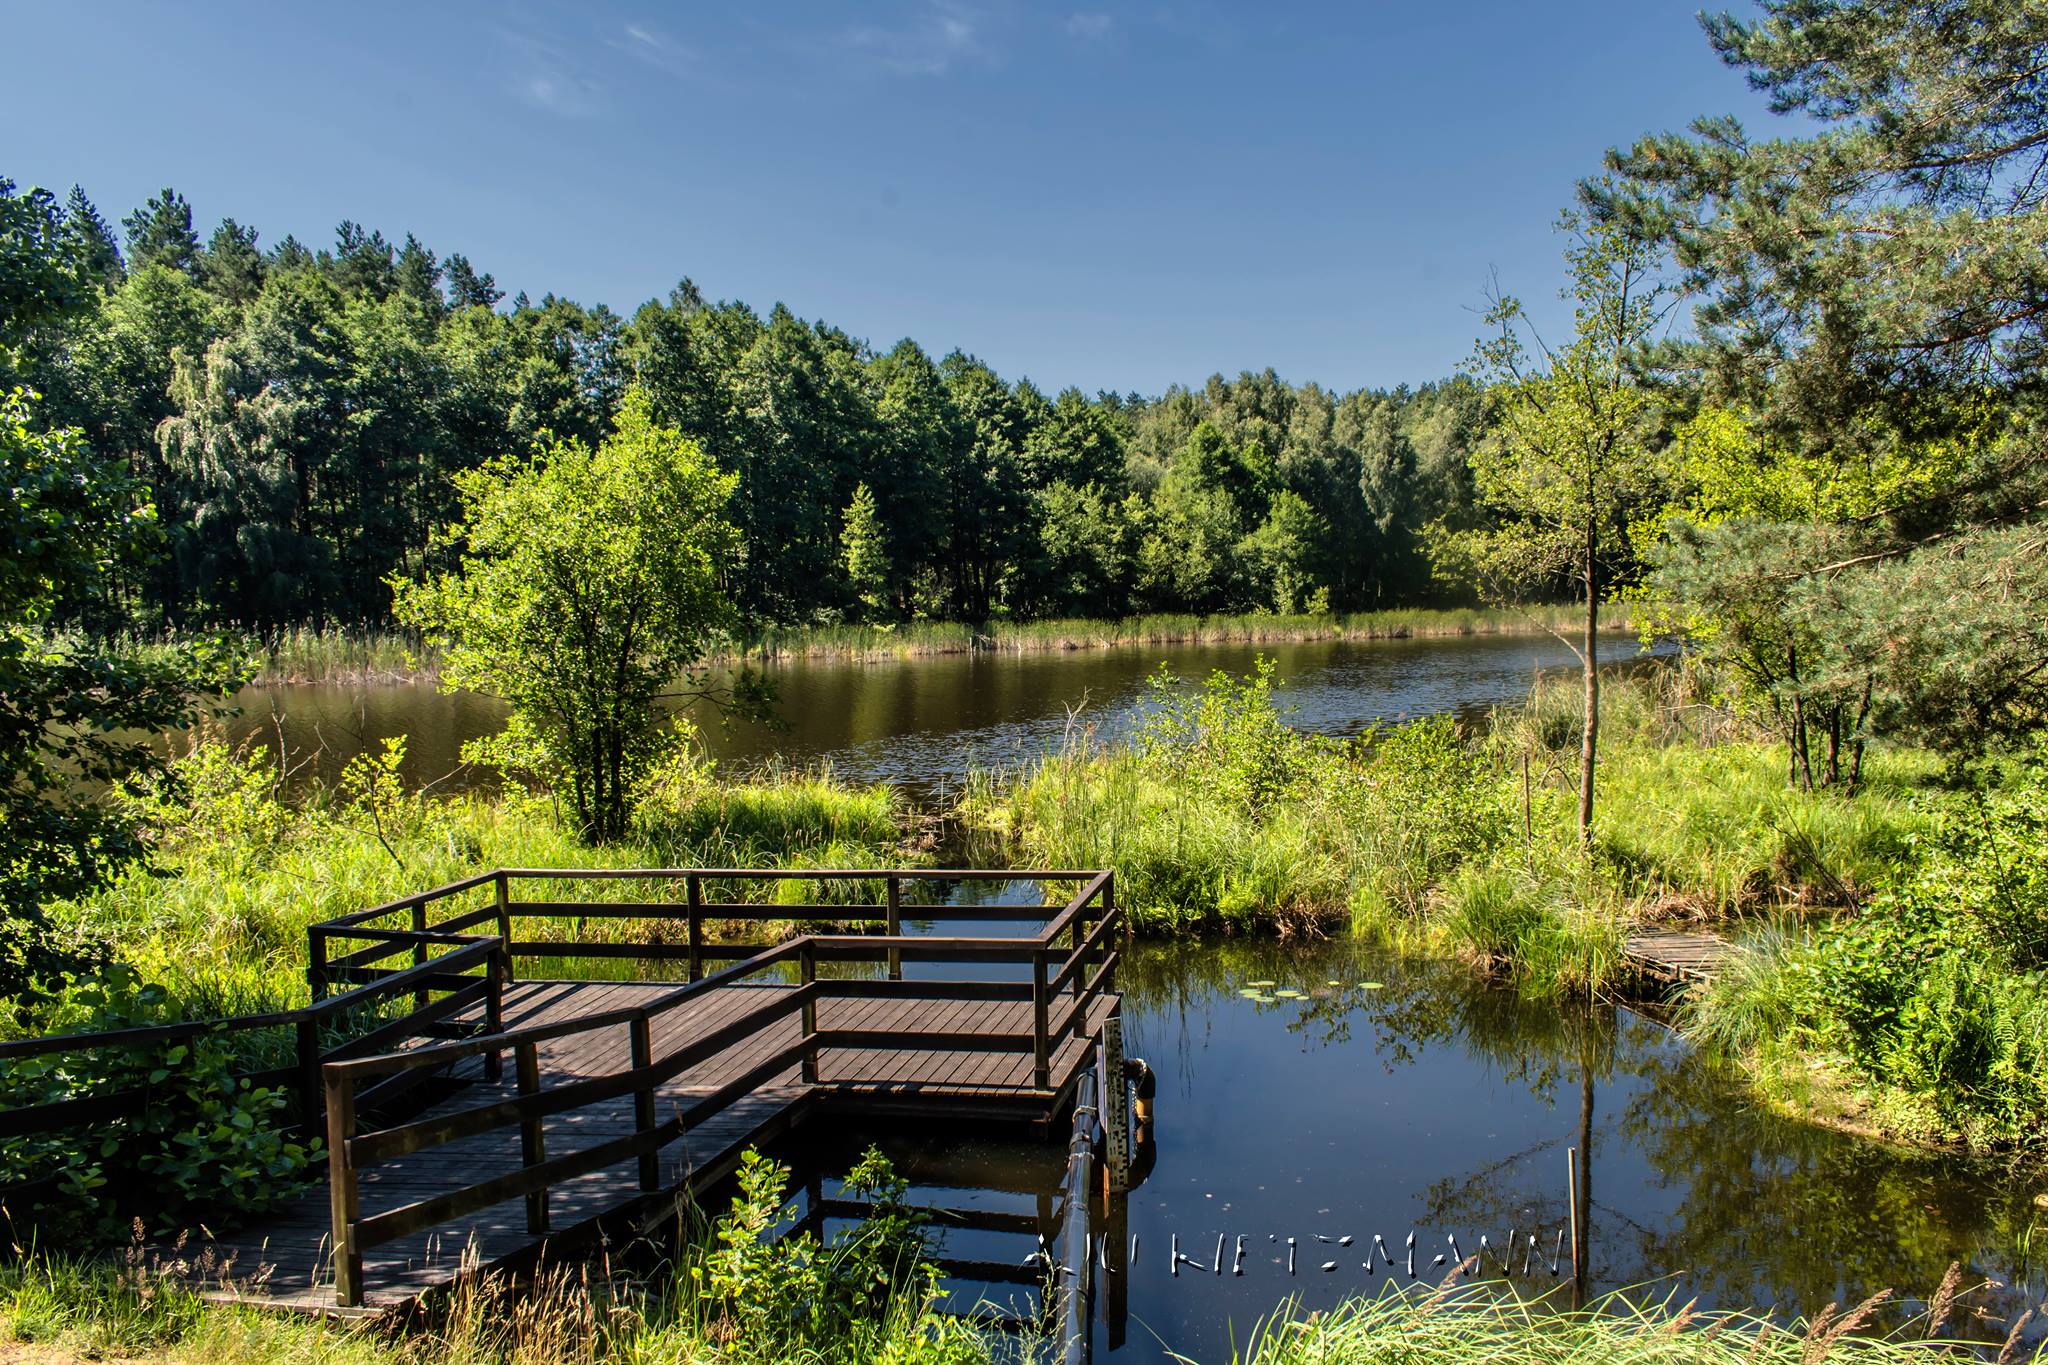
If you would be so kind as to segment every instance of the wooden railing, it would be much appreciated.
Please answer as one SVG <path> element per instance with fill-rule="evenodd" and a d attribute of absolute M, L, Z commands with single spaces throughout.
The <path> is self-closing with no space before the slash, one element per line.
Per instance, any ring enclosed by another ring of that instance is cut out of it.
<path fill-rule="evenodd" d="M 321 1064 L 369 1052 L 385 1052 L 418 1038 L 434 1036 L 453 1016 L 480 1008 L 483 1031 L 496 1031 L 507 965 L 497 939 L 472 939 L 445 933 L 422 938 L 413 963 L 341 992 L 317 998 L 307 1006 L 255 1015 L 187 1021 L 82 1034 L 62 1034 L 0 1042 L 0 1063 L 30 1058 L 134 1052 L 167 1062 L 171 1049 L 206 1039 L 290 1029 L 292 1065 L 240 1073 L 234 1078 L 255 1087 L 280 1087 L 295 1097 L 295 1121 L 310 1133 L 323 1133 Z M 0 1108 L 0 1139 L 69 1132 L 146 1116 L 179 1071 L 170 1063 L 163 1081 L 40 1103 Z M 46 1194 L 55 1177 L 0 1181 L 0 1203 L 23 1215 Z M 414 1007 L 396 1018 L 379 1019 L 351 1032 L 361 1021 L 360 1011 L 375 1010 L 410 995 Z M 382 1107 L 413 1086 L 408 1082 L 362 1095 L 364 1106 Z M 80 1066 L 88 1075 L 104 1065 Z M 138 1064 L 137 1070 L 148 1076 L 153 1068 Z"/>
<path fill-rule="evenodd" d="M 829 1093 L 836 1083 L 821 1078 L 820 1055 L 834 1049 L 934 1052 L 1011 1052 L 1028 1059 L 1033 1088 L 1050 1087 L 1052 1060 L 1069 1037 L 1088 1041 L 1091 1013 L 1113 985 L 1124 922 L 1109 872 L 665 869 L 582 871 L 515 869 L 494 872 L 314 927 L 313 984 L 370 980 L 401 991 L 423 965 L 380 966 L 491 922 L 506 967 L 521 959 L 631 958 L 685 960 L 691 980 L 641 1005 L 539 1026 L 491 1031 L 463 1041 L 332 1060 L 322 1067 L 337 1302 L 360 1303 L 365 1250 L 513 1199 L 524 1199 L 528 1232 L 550 1231 L 549 1192 L 568 1180 L 634 1160 L 643 1193 L 661 1190 L 660 1152 L 706 1117 L 794 1068 L 800 1086 Z M 358 1206 L 361 1172 L 418 1152 L 493 1131 L 518 1129 L 521 1167 L 365 1217 Z M 453 1112 L 365 1130 L 362 1097 L 376 1089 L 477 1064 L 489 1068 L 509 1050 L 516 1061 L 516 1094 Z M 1029 1030 L 820 1028 L 818 1006 L 827 999 L 1030 1001 Z M 708 899 L 706 884 L 795 878 L 881 883 L 877 904 L 798 906 Z M 1026 881 L 1079 883 L 1064 905 L 916 905 L 903 901 L 904 884 L 923 881 Z M 656 1097 L 661 1086 L 727 1050 L 794 1017 L 794 1038 L 662 1119 Z M 758 1005 L 659 1055 L 653 1049 L 653 1021 L 715 990 L 740 984 L 775 986 Z M 622 1030 L 627 1066 L 610 1074 L 543 1085 L 541 1044 L 613 1029 Z M 684 898 L 647 902 L 513 899 L 515 884 L 542 879 L 577 881 L 640 879 L 684 886 Z M 561 1156 L 546 1152 L 546 1118 L 630 1097 L 634 1131 Z M 706 922 L 771 919 L 878 925 L 881 933 L 804 935 L 768 948 L 707 943 Z M 1018 921 L 1049 916 L 1033 937 L 985 938 L 903 933 L 904 920 Z M 591 920 L 682 921 L 684 942 L 589 941 L 580 937 Z M 972 981 L 905 978 L 905 963 L 1014 963 L 1029 979 Z M 519 928 L 531 920 L 575 921 L 574 937 L 520 937 Z M 877 976 L 819 976 L 820 966 L 871 963 Z M 487 905 L 463 903 L 488 887 Z M 708 961 L 731 963 L 705 976 Z M 436 923 L 428 908 L 452 912 Z M 402 928 L 380 923 L 403 915 Z"/>

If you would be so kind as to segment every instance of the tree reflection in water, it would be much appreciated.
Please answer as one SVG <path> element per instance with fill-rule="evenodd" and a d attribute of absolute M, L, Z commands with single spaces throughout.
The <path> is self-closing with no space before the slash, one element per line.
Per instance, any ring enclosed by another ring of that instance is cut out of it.
<path fill-rule="evenodd" d="M 1394 1088 L 1451 1076 L 1462 1111 L 1428 1116 L 1442 1130 L 1492 1121 L 1491 1109 L 1517 1109 L 1520 1131 L 1504 1131 L 1484 1162 L 1408 1170 L 1421 1226 L 1492 1238 L 1543 1230 L 1535 1286 L 1547 1289 L 1554 1230 L 1569 1224 L 1566 1150 L 1586 1152 L 1587 1289 L 1594 1294 L 1623 1287 L 1728 1307 L 1756 1305 L 1807 1315 L 1890 1286 L 1903 1296 L 1897 1317 L 1910 1316 L 1952 1260 L 2007 1287 L 1978 1295 L 1981 1334 L 2043 1297 L 2038 1269 L 2025 1254 L 2036 1216 L 2025 1178 L 1978 1161 L 1901 1150 L 1771 1115 L 1661 1024 L 1621 1005 L 1528 1000 L 1478 983 L 1459 967 L 1404 960 L 1345 941 L 1287 945 L 1232 941 L 1142 948 L 1127 955 L 1122 979 L 1134 1032 L 1176 1092 L 1160 1118 L 1168 1130 L 1199 1107 L 1232 1106 L 1235 1097 L 1204 1089 L 1203 1072 L 1212 1043 L 1268 1039 L 1275 1054 L 1329 1054 L 1313 1075 L 1351 1100 L 1304 1104 L 1299 1123 L 1384 1111 Z M 1241 1128 L 1243 1151 L 1212 1151 L 1207 1183 L 1261 1170 L 1257 1128 Z M 1304 993 L 1301 999 L 1249 1000 L 1239 992 L 1262 979 Z M 1293 1173 L 1311 1185 L 1342 1183 L 1355 1173 L 1334 1169 Z M 1250 1189 L 1237 1189 L 1240 1206 L 1257 1202 Z"/>

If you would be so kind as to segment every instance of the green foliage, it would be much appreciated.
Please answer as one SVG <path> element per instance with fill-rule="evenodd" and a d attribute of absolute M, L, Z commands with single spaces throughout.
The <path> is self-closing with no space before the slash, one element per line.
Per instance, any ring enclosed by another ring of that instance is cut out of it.
<path fill-rule="evenodd" d="M 924 1220 L 903 1203 L 908 1187 L 877 1149 L 870 1148 L 845 1181 L 846 1194 L 871 1206 L 867 1216 L 826 1245 L 809 1231 L 772 1235 L 791 1214 L 787 1168 L 752 1151 L 743 1154 L 733 1206 L 714 1228 L 715 1248 L 689 1273 L 702 1284 L 710 1336 L 729 1343 L 722 1360 L 772 1362 L 793 1357 L 854 1361 L 878 1359 L 976 1363 L 986 1359 L 986 1344 L 972 1328 L 936 1317 L 930 1311 L 944 1295 L 936 1266 L 927 1259 Z"/>
<path fill-rule="evenodd" d="M 1920 857 L 1900 871 L 1860 915 L 1801 940 L 1768 940 L 1740 970 L 1716 986 L 1692 1011 L 1695 1032 L 1731 1051 L 1773 1055 L 1772 1036 L 1798 1036 L 1823 1053 L 1839 1055 L 1865 1088 L 1909 1112 L 1901 1121 L 1980 1141 L 2037 1142 L 2048 1112 L 2048 860 L 2041 834 L 2048 811 L 2048 766 L 2038 754 L 1981 789 L 1927 798 L 1933 820 Z"/>
<path fill-rule="evenodd" d="M 140 560 L 152 543 L 153 514 L 133 479 L 115 463 L 94 458 L 74 431 L 39 429 L 30 395 L 19 389 L 0 397 L 0 480 L 10 491 L 0 518 L 0 1004 L 34 996 L 90 965 L 92 954 L 58 945 L 48 931 L 43 906 L 103 886 L 143 852 L 132 829 L 96 789 L 159 766 L 153 735 L 194 720 L 197 691 L 224 695 L 239 673 L 238 661 L 227 650 L 203 645 L 144 652 L 107 647 L 64 625 L 106 601 L 120 572 Z"/>
<path fill-rule="evenodd" d="M 291 1134 L 287 1095 L 241 1078 L 244 1059 L 230 1038 L 201 1035 L 185 1043 L 30 1056 L 0 1062 L 0 1097 L 10 1108 L 145 1090 L 149 1100 L 141 1115 L 107 1120 L 86 1130 L 0 1139 L 0 1158 L 14 1181 L 56 1180 L 55 1193 L 41 1204 L 40 1222 L 103 1242 L 118 1239 L 134 1215 L 160 1228 L 178 1228 L 201 1216 L 211 1221 L 270 1208 L 303 1188 L 307 1166 L 318 1156 L 318 1139 L 306 1143 Z M 40 1024 L 50 1032 L 94 1032 L 180 1021 L 163 988 L 142 983 L 131 969 L 112 964 L 44 1010 Z"/>
<path fill-rule="evenodd" d="M 2039 14 L 1957 0 L 1923 5 L 1767 0 L 1755 16 L 1707 19 L 1709 41 L 1790 123 L 1776 136 L 1756 136 L 1731 117 L 1697 120 L 1688 133 L 1655 134 L 1607 157 L 1617 177 L 1584 188 L 1597 214 L 1672 247 L 1697 301 L 1695 338 L 1678 356 L 1694 389 L 1720 407 L 1691 471 L 1701 487 L 1660 573 L 1660 592 L 1706 628 L 1712 646 L 1744 664 L 1792 742 L 1796 780 L 1814 781 L 1804 733 L 1819 719 L 1829 751 L 1859 742 L 1863 728 L 1965 756 L 2034 733 L 2048 704 L 2048 627 L 2035 607 L 2048 585 L 2037 548 L 2044 488 L 2038 367 L 2048 341 L 2048 277 L 2040 267 L 2048 234 L 2048 183 L 2036 172 L 2044 111 Z"/>
<path fill-rule="evenodd" d="M 506 760 L 505 745 L 517 747 L 521 763 L 564 789 L 587 836 L 602 843 L 625 834 L 633 792 L 663 747 L 658 701 L 725 638 L 735 619 L 719 581 L 732 550 L 732 530 L 722 517 L 736 480 L 715 470 L 696 444 L 655 421 L 646 398 L 629 394 L 612 435 L 594 449 L 574 439 L 557 442 L 525 459 L 493 462 L 459 478 L 464 518 L 450 534 L 463 546 L 458 568 L 422 583 L 396 583 L 399 616 L 443 650 L 442 686 L 487 692 L 509 701 L 515 721 L 508 740 L 489 756 Z"/>
<path fill-rule="evenodd" d="M 841 541 L 842 553 L 841 562 L 852 594 L 871 613 L 883 609 L 889 575 L 887 550 L 878 518 L 874 496 L 864 482 L 858 485 L 842 519 Z"/>
<path fill-rule="evenodd" d="M 744 784 L 715 780 L 708 767 L 677 756 L 660 765 L 644 785 L 628 838 L 591 850 L 547 799 L 519 792 L 427 799 L 388 786 L 390 753 L 362 757 L 349 791 L 316 787 L 287 802 L 275 755 L 261 746 L 238 752 L 203 735 L 180 750 L 166 772 L 132 783 L 120 816 L 141 830 L 152 852 L 153 870 L 131 869 L 106 888 L 52 907 L 50 916 L 57 939 L 107 944 L 145 979 L 160 984 L 185 1018 L 261 1012 L 304 1003 L 306 926 L 494 867 L 803 866 L 887 866 L 904 862 L 899 808 L 886 788 L 853 788 L 822 776 L 765 774 Z M 656 922 L 607 920 L 589 927 L 627 941 L 660 931 Z M 623 885 L 563 884 L 548 891 L 559 899 L 622 894 Z M 573 921 L 529 925 L 538 939 L 570 932 Z M 288 1051 L 245 1060 L 253 1067 L 288 1064 Z M 740 926 L 756 934 L 774 926 Z"/>

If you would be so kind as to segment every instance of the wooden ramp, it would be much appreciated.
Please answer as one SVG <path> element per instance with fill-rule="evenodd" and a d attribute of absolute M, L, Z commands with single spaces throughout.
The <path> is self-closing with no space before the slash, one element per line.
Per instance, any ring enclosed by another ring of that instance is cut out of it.
<path fill-rule="evenodd" d="M 1717 935 L 1696 932 L 1654 931 L 1629 936 L 1624 943 L 1624 958 L 1642 975 L 1674 984 L 1710 981 L 1735 950 L 1732 944 Z"/>
<path fill-rule="evenodd" d="M 521 1268 L 546 1253 L 665 1228 L 679 1207 L 732 1172 L 744 1151 L 817 1116 L 907 1115 L 938 1122 L 1013 1122 L 1049 1134 L 1120 1008 L 1113 983 L 1124 925 L 1106 874 L 966 874 L 1090 878 L 1064 906 L 968 908 L 959 917 L 999 921 L 1044 916 L 1044 931 L 1026 938 L 901 933 L 896 873 L 832 873 L 889 878 L 884 934 L 805 935 L 768 948 L 721 949 L 701 943 L 702 918 L 769 907 L 703 901 L 693 879 L 687 903 L 690 981 L 510 980 L 512 959 L 674 957 L 661 942 L 514 937 L 512 920 L 575 916 L 576 927 L 681 910 L 669 903 L 511 901 L 508 879 L 599 874 L 497 872 L 457 887 L 498 886 L 496 903 L 423 928 L 379 928 L 388 907 L 316 926 L 316 969 L 354 989 L 259 1024 L 295 1026 L 310 1062 L 298 1070 L 303 1109 L 320 1117 L 328 1154 L 319 1182 L 285 1205 L 156 1256 L 206 1297 L 318 1314 L 382 1313 L 475 1272 Z M 36 1042 L 39 1049 L 115 1045 L 116 1035 Z M 377 1010 L 366 1027 L 335 1003 Z M 417 899 L 397 904 L 419 926 L 426 918 Z M 396 954 L 413 962 L 397 969 L 376 965 Z M 333 1031 L 347 1024 L 359 1031 L 336 1045 Z M 82 1116 L 106 1101 L 70 1101 Z M 704 959 L 732 964 L 700 977 Z M 330 945 L 369 944 L 331 957 Z M 467 932 L 495 920 L 497 935 Z"/>

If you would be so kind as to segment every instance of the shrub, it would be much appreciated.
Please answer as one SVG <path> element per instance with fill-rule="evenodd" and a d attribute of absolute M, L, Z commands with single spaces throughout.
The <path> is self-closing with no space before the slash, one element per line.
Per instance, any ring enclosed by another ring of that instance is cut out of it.
<path fill-rule="evenodd" d="M 138 1115 L 108 1120 L 83 1129 L 0 1138 L 0 1163 L 16 1181 L 55 1180 L 55 1192 L 44 1200 L 37 1221 L 106 1239 L 120 1236 L 132 1215 L 168 1230 L 203 1215 L 211 1220 L 270 1208 L 303 1188 L 307 1169 L 318 1155 L 319 1140 L 300 1141 L 291 1130 L 288 1095 L 237 1075 L 246 1063 L 236 1038 L 202 1035 L 168 1048 L 141 1046 L 48 1054 L 0 1061 L 0 1097 L 10 1109 L 141 1089 L 148 1093 L 148 1106 Z M 131 969 L 115 965 L 71 989 L 45 1021 L 50 1032 L 97 1031 L 174 1022 L 179 1018 L 161 987 L 143 984 Z"/>

